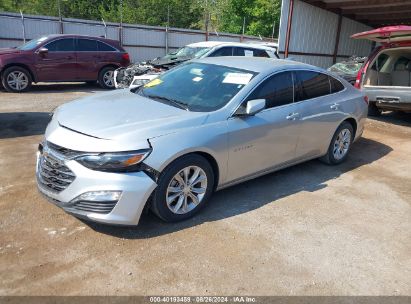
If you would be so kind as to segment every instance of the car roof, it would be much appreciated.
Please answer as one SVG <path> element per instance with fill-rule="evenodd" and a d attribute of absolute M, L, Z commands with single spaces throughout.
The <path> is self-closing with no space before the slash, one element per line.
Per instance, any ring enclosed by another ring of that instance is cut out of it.
<path fill-rule="evenodd" d="M 50 35 L 45 35 L 42 37 L 47 37 L 47 39 L 60 38 L 85 38 L 94 39 L 102 41 L 115 42 L 119 42 L 116 40 L 110 39 L 102 37 L 96 36 L 85 35 L 73 34 L 48 34 Z"/>
<path fill-rule="evenodd" d="M 306 69 L 318 71 L 323 72 L 327 72 L 320 68 L 307 64 L 295 61 L 282 59 L 278 59 L 258 57 L 246 57 L 242 56 L 238 57 L 234 56 L 227 56 L 225 57 L 210 57 L 199 59 L 195 59 L 191 61 L 218 65 L 241 69 L 250 71 L 258 73 L 268 73 L 274 70 L 281 70 L 286 68 L 293 69 Z"/>
<path fill-rule="evenodd" d="M 271 49 L 273 48 L 263 44 L 253 43 L 249 42 L 249 43 L 234 42 L 220 41 L 201 41 L 203 42 L 198 42 L 186 45 L 192 47 L 210 47 L 208 48 L 219 46 L 234 46 L 251 48 L 269 50 L 273 50 Z"/>

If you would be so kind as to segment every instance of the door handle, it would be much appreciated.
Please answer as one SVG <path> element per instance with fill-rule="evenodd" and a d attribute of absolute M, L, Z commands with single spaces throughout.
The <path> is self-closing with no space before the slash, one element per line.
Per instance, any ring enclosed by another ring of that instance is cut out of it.
<path fill-rule="evenodd" d="M 337 103 L 332 104 L 330 107 L 332 110 L 337 110 L 339 108 L 339 104 Z"/>
<path fill-rule="evenodd" d="M 294 113 L 296 112 L 292 113 L 291 113 L 287 116 L 286 117 L 287 120 L 295 120 L 298 116 L 299 118 L 299 113 Z"/>

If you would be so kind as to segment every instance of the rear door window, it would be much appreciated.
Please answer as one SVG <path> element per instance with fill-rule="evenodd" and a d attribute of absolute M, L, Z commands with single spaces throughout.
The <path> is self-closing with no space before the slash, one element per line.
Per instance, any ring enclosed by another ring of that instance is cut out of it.
<path fill-rule="evenodd" d="M 378 56 L 377 61 L 376 59 L 371 68 L 371 69 L 379 72 L 385 64 L 387 61 L 389 57 L 387 54 L 382 54 Z"/>
<path fill-rule="evenodd" d="M 251 49 L 252 48 L 235 47 L 234 50 L 234 56 L 239 56 L 254 57 L 255 55 L 255 50 Z"/>
<path fill-rule="evenodd" d="M 82 52 L 93 52 L 98 51 L 97 41 L 96 40 L 86 39 L 78 39 L 77 42 L 77 51 Z"/>
<path fill-rule="evenodd" d="M 49 52 L 72 52 L 75 50 L 74 45 L 74 39 L 72 38 L 68 38 L 64 39 L 61 39 L 53 41 L 45 45 L 45 48 L 47 48 Z"/>
<path fill-rule="evenodd" d="M 257 99 L 266 99 L 266 108 L 271 108 L 293 103 L 294 99 L 294 94 L 293 77 L 292 72 L 282 72 L 277 74 L 276 74 L 267 79 L 255 89 L 249 97 L 248 100 Z"/>
<path fill-rule="evenodd" d="M 213 52 L 209 57 L 213 57 L 228 56 L 233 56 L 233 48 L 231 47 L 223 47 Z"/>
<path fill-rule="evenodd" d="M 297 83 L 298 83 L 297 98 L 298 101 L 301 101 L 318 97 L 323 96 L 330 94 L 330 84 L 328 75 L 313 71 L 296 71 Z"/>

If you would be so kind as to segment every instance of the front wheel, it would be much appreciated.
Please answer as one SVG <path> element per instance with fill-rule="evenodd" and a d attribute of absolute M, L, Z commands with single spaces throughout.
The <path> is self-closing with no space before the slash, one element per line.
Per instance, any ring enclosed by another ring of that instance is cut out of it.
<path fill-rule="evenodd" d="M 10 67 L 6 69 L 3 73 L 2 78 L 2 84 L 6 91 L 11 92 L 15 92 L 17 93 L 26 91 L 31 87 L 32 79 L 30 73 L 24 68 L 17 66 L 13 66 L 15 67 Z"/>
<path fill-rule="evenodd" d="M 329 165 L 334 165 L 342 163 L 346 158 L 351 148 L 351 146 L 354 137 L 354 133 L 352 125 L 348 122 L 343 122 L 338 128 L 334 134 L 329 147 L 326 155 L 319 159 Z"/>
<path fill-rule="evenodd" d="M 108 67 L 104 68 L 100 71 L 98 81 L 100 86 L 105 89 L 113 89 L 115 88 L 114 81 L 114 72 L 115 68 L 113 67 Z"/>
<path fill-rule="evenodd" d="M 205 205 L 213 191 L 214 187 L 214 173 L 208 161 L 200 155 L 192 154 L 181 158 L 172 163 L 164 170 L 159 179 L 157 188 L 154 193 L 151 208 L 154 213 L 163 220 L 167 222 L 175 222 L 190 218 L 196 213 Z"/>

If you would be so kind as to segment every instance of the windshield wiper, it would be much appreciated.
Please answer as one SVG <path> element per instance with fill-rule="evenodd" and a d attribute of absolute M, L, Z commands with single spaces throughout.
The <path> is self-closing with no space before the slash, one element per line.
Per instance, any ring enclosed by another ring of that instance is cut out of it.
<path fill-rule="evenodd" d="M 156 100 L 164 101 L 172 104 L 178 107 L 187 111 L 189 111 L 188 105 L 180 101 L 168 98 L 163 96 L 153 95 L 146 95 L 144 94 L 145 97 Z"/>

